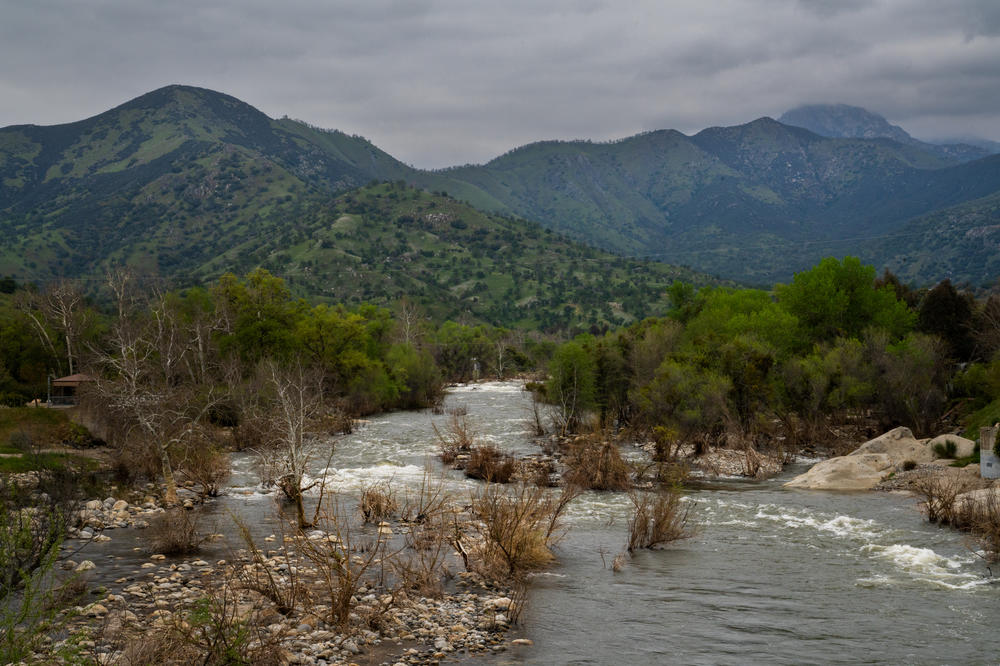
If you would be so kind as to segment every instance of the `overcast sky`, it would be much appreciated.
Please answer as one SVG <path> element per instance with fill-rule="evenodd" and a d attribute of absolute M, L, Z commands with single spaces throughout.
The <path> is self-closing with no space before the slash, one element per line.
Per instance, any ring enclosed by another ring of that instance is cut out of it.
<path fill-rule="evenodd" d="M 739 124 L 807 102 L 844 102 L 875 110 L 921 139 L 973 135 L 1000 141 L 1000 0 L 489 0 L 355 0 L 0 0 L 0 126 L 25 123 L 56 124 L 92 116 L 148 91 L 173 83 L 203 86 L 239 97 L 273 117 L 285 115 L 366 137 L 396 157 L 421 168 L 485 161 L 516 146 L 540 139 L 614 139 L 651 129 L 674 128 L 689 134 L 708 126 Z"/>

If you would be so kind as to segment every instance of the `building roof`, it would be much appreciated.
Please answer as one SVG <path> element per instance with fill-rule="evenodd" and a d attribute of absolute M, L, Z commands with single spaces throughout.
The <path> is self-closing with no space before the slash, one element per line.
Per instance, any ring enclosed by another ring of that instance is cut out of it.
<path fill-rule="evenodd" d="M 79 386 L 80 383 L 94 381 L 93 377 L 80 373 L 75 374 L 52 380 L 52 386 Z"/>

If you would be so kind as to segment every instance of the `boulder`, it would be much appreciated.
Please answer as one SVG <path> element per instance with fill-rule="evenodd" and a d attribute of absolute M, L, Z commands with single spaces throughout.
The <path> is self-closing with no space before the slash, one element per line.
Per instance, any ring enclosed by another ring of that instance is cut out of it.
<path fill-rule="evenodd" d="M 974 490 L 960 494 L 956 498 L 954 507 L 955 513 L 960 514 L 964 512 L 969 511 L 976 513 L 986 511 L 990 509 L 1000 509 L 1000 485 L 995 485 L 988 488 Z"/>
<path fill-rule="evenodd" d="M 846 456 L 836 457 L 816 464 L 805 473 L 796 477 L 783 485 L 793 488 L 832 490 L 867 490 L 871 489 L 890 474 L 895 463 L 887 453 L 854 453 Z"/>
<path fill-rule="evenodd" d="M 973 441 L 957 435 L 947 435 L 940 435 L 930 440 L 927 445 L 932 454 L 935 455 L 934 450 L 936 445 L 947 446 L 947 442 L 953 442 L 956 447 L 955 458 L 961 458 L 973 455 L 976 443 Z"/>
<path fill-rule="evenodd" d="M 848 455 L 851 456 L 869 454 L 887 454 L 895 466 L 907 460 L 912 460 L 918 463 L 927 463 L 935 459 L 935 455 L 926 440 L 919 440 L 914 437 L 910 429 L 905 427 L 898 427 L 866 442 Z"/>

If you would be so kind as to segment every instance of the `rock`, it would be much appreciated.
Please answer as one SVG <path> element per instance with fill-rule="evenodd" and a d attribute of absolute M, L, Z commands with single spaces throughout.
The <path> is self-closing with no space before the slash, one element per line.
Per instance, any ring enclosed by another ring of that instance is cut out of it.
<path fill-rule="evenodd" d="M 517 646 L 533 646 L 533 641 L 529 639 L 523 638 L 519 638 L 511 641 L 511 644 Z"/>
<path fill-rule="evenodd" d="M 944 447 L 948 442 L 952 442 L 956 445 L 955 458 L 961 458 L 973 455 L 976 444 L 973 441 L 957 435 L 946 434 L 948 435 L 940 435 L 930 440 L 927 445 L 933 455 L 935 447 L 939 444 Z"/>
<path fill-rule="evenodd" d="M 342 648 L 347 651 L 354 655 L 360 654 L 361 651 L 354 640 L 349 639 L 342 644 Z"/>
<path fill-rule="evenodd" d="M 102 616 L 108 614 L 108 609 L 104 605 L 97 603 L 90 605 L 87 610 L 87 614 L 92 617 Z"/>
<path fill-rule="evenodd" d="M 970 491 L 959 495 L 956 497 L 954 509 L 956 513 L 961 513 L 967 511 L 978 511 L 986 509 L 989 507 L 1000 507 L 1000 486 L 995 485 L 988 488 Z"/>
<path fill-rule="evenodd" d="M 91 512 L 95 512 L 103 510 L 103 503 L 99 500 L 90 500 L 84 504 L 84 510 Z"/>
<path fill-rule="evenodd" d="M 884 454 L 889 456 L 892 465 L 899 465 L 908 459 L 918 463 L 924 463 L 931 462 L 935 457 L 932 449 L 925 440 L 919 440 L 914 437 L 910 429 L 905 427 L 898 427 L 863 444 L 848 455 L 855 456 L 869 454 Z"/>
<path fill-rule="evenodd" d="M 493 607 L 497 609 L 506 610 L 511 606 L 512 602 L 511 598 L 505 597 L 497 598 L 492 601 Z"/>
<path fill-rule="evenodd" d="M 112 505 L 111 510 L 114 512 L 119 512 L 127 510 L 130 504 L 125 500 L 118 500 Z"/>
<path fill-rule="evenodd" d="M 91 570 L 97 568 L 93 561 L 88 560 L 84 560 L 73 570 L 76 572 L 83 572 Z"/>
<path fill-rule="evenodd" d="M 162 554 L 152 554 L 154 555 L 150 555 L 150 559 L 153 560 L 157 561 L 161 561 L 166 559 L 166 556 Z"/>
<path fill-rule="evenodd" d="M 887 453 L 856 454 L 837 457 L 818 463 L 805 473 L 796 477 L 783 485 L 794 488 L 829 490 L 869 490 L 885 478 L 892 470 L 894 463 Z"/>

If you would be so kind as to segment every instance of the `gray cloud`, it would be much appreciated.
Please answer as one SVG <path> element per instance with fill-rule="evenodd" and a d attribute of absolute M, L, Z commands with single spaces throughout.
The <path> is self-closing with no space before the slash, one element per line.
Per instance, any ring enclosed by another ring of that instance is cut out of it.
<path fill-rule="evenodd" d="M 362 134 L 405 162 L 432 167 L 486 160 L 519 144 L 546 138 L 616 138 L 644 130 L 671 127 L 690 133 L 707 126 L 741 123 L 806 102 L 833 101 L 860 105 L 883 114 L 917 136 L 980 135 L 1000 140 L 1000 3 L 987 0 L 743 0 L 609 3 L 598 0 L 512 0 L 502 3 L 455 0 L 372 1 L 272 0 L 90 0 L 84 4 L 67 0 L 0 0 L 0 124 L 66 122 L 92 115 L 164 84 L 181 83 L 204 86 L 237 96 L 272 116 L 289 115 L 322 126 Z"/>

